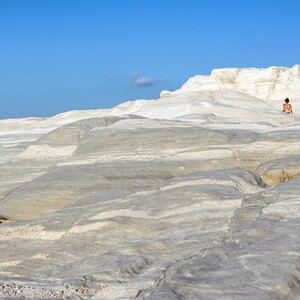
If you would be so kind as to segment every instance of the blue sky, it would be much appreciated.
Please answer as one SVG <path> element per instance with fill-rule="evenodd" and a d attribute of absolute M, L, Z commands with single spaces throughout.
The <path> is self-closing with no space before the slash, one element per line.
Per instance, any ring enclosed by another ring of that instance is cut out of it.
<path fill-rule="evenodd" d="M 39 117 L 50 116 L 69 110 L 82 109 L 109 108 L 128 100 L 157 98 L 162 89 L 174 90 L 180 87 L 188 78 L 197 74 L 209 74 L 213 68 L 230 67 L 268 67 L 273 65 L 290 66 L 300 63 L 300 1 L 295 0 L 130 0 L 0 0 L 0 119 L 35 116 Z"/>

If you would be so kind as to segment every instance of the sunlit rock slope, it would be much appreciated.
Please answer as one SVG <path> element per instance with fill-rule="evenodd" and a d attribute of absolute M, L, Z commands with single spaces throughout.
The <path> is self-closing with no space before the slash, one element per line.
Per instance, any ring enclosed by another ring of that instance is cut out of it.
<path fill-rule="evenodd" d="M 216 69 L 212 71 L 210 75 L 198 75 L 191 78 L 178 90 L 172 93 L 164 90 L 161 94 L 162 97 L 179 94 L 196 91 L 219 91 L 230 90 L 240 92 L 254 96 L 269 102 L 278 107 L 278 103 L 282 104 L 280 100 L 289 97 L 298 102 L 300 102 L 299 88 L 300 84 L 300 65 L 296 65 L 292 68 L 282 67 L 270 67 L 265 69 L 249 68 L 236 68 Z"/>
<path fill-rule="evenodd" d="M 0 298 L 15 299 L 259 299 L 300 299 L 300 164 L 300 123 L 296 95 L 300 94 L 299 65 L 292 68 L 273 67 L 268 69 L 215 69 L 209 77 L 196 76 L 175 92 L 163 92 L 161 99 L 130 101 L 108 110 L 74 111 L 43 119 L 0 120 Z M 284 115 L 279 108 L 287 96 L 294 105 L 295 115 Z"/>

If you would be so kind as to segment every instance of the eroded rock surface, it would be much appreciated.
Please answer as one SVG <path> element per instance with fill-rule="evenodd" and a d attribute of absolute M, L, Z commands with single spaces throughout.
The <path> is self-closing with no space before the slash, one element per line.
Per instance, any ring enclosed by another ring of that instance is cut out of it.
<path fill-rule="evenodd" d="M 5 299 L 221 299 L 300 299 L 300 205 L 299 190 L 300 120 L 298 115 L 285 115 L 265 101 L 264 94 L 258 98 L 227 87 L 231 83 L 227 81 L 226 90 L 206 90 L 204 85 L 200 89 L 173 93 L 157 100 L 140 100 L 125 103 L 109 110 L 68 112 L 51 118 L 0 121 L 0 298 Z M 261 75 L 250 76 L 254 71 L 249 69 L 251 87 Z M 263 71 L 271 81 L 275 69 Z M 244 76 L 242 70 L 232 79 L 236 82 Z M 294 67 L 290 72 L 298 77 L 298 68 Z M 288 73 L 280 69 L 280 77 Z M 218 76 L 224 71 L 212 73 Z"/>

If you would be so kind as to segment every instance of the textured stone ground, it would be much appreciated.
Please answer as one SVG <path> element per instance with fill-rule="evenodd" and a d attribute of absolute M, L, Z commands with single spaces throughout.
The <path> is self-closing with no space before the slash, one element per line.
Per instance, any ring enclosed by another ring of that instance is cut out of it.
<path fill-rule="evenodd" d="M 298 115 L 285 115 L 258 98 L 231 91 L 177 93 L 159 100 L 128 102 L 109 110 L 69 112 L 49 119 L 10 120 L 0 121 L 0 298 L 5 299 L 118 299 L 300 299 L 300 166 L 300 120 Z"/>

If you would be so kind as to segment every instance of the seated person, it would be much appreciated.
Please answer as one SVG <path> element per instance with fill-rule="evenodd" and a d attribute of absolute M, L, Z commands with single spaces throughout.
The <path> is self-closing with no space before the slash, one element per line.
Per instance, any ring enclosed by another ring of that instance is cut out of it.
<path fill-rule="evenodd" d="M 289 104 L 289 98 L 287 98 L 286 97 L 285 102 L 283 105 L 283 109 L 282 111 L 288 114 L 293 114 L 292 107 L 292 106 L 293 105 Z"/>

